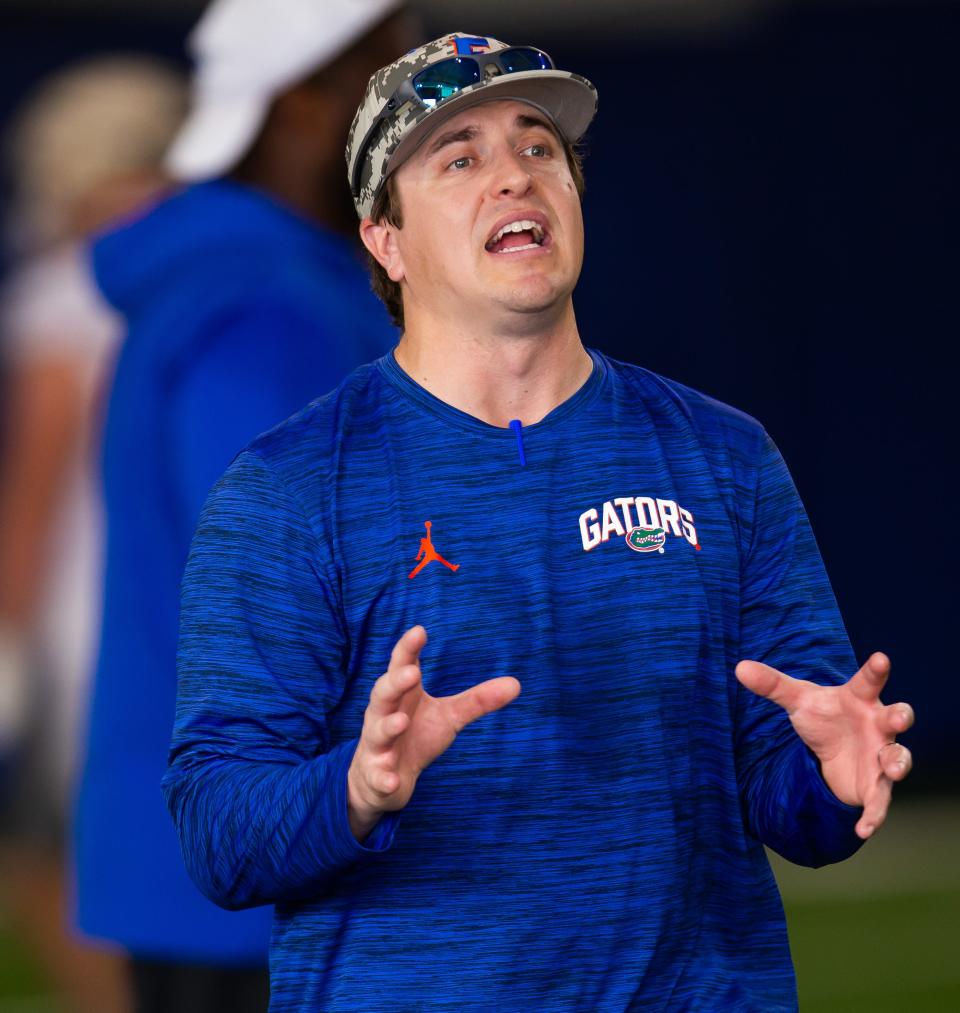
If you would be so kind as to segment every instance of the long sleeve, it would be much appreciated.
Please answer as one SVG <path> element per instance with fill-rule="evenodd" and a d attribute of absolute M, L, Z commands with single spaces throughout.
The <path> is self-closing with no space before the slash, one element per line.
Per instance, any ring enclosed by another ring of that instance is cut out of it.
<path fill-rule="evenodd" d="M 842 621 L 805 512 L 783 460 L 772 442 L 765 436 L 759 466 L 753 522 L 741 576 L 741 658 L 764 662 L 790 675 L 824 684 L 839 684 L 851 677 L 856 668 Z M 738 776 L 747 826 L 757 838 L 794 863 L 815 867 L 842 860 L 855 852 L 862 842 L 853 829 L 862 810 L 840 803 L 823 781 L 817 760 L 796 733 L 782 708 L 738 685 L 736 743 Z"/>
<path fill-rule="evenodd" d="M 301 511 L 260 457 L 245 451 L 215 487 L 203 511 L 184 579 L 178 669 L 178 704 L 171 755 L 164 790 L 191 877 L 208 897 L 227 908 L 296 899 L 314 894 L 330 874 L 390 846 L 396 819 L 386 817 L 362 846 L 352 837 L 347 818 L 346 777 L 356 741 L 330 745 L 326 717 L 343 692 L 344 633 L 321 544 Z"/>

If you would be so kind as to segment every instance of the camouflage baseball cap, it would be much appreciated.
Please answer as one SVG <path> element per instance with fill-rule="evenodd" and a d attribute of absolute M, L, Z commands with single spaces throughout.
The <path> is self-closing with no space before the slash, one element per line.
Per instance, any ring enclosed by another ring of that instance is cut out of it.
<path fill-rule="evenodd" d="M 513 47 L 492 38 L 452 33 L 414 50 L 372 75 L 349 132 L 346 154 L 349 182 L 358 214 L 362 219 L 371 213 L 374 201 L 387 177 L 400 166 L 441 123 L 472 105 L 494 100 L 517 100 L 529 103 L 549 118 L 567 140 L 575 143 L 582 136 L 597 111 L 597 91 L 589 81 L 574 73 L 553 69 L 551 58 L 531 47 Z M 449 89 L 434 100 L 424 100 L 407 81 L 445 61 L 469 64 L 478 79 Z M 520 69 L 531 65 L 530 53 L 542 58 L 533 69 Z"/>

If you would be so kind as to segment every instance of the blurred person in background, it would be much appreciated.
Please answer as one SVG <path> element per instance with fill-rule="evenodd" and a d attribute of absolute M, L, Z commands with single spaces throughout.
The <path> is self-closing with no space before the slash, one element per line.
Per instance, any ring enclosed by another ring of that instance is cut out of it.
<path fill-rule="evenodd" d="M 161 794 L 175 707 L 179 586 L 194 529 L 209 488 L 244 444 L 336 385 L 354 367 L 387 351 L 396 335 L 369 284 L 341 162 L 350 123 L 370 73 L 416 41 L 397 0 L 214 0 L 189 39 L 196 63 L 191 113 L 166 162 L 184 186 L 138 219 L 101 236 L 94 245 L 95 272 L 104 295 L 126 319 L 127 332 L 107 410 L 104 456 L 107 546 L 103 628 L 76 818 L 78 925 L 88 935 L 120 944 L 130 956 L 138 1011 L 264 1010 L 268 1002 L 266 960 L 272 909 L 226 913 L 202 896 L 188 877 Z"/>
<path fill-rule="evenodd" d="M 0 469 L 0 752 L 5 758 L 0 879 L 14 923 L 70 1007 L 106 1013 L 127 1008 L 123 968 L 113 953 L 81 943 L 67 928 L 63 853 L 70 789 L 76 763 L 77 727 L 93 659 L 101 593 L 101 511 L 91 452 L 96 440 L 97 403 L 122 333 L 120 322 L 96 291 L 83 242 L 90 233 L 142 203 L 163 186 L 162 157 L 186 110 L 186 85 L 178 71 L 142 56 L 110 55 L 75 64 L 44 80 L 15 116 L 5 143 L 14 200 L 7 234 L 14 267 L 0 294 L 0 348 L 8 381 L 2 421 L 6 446 Z"/>

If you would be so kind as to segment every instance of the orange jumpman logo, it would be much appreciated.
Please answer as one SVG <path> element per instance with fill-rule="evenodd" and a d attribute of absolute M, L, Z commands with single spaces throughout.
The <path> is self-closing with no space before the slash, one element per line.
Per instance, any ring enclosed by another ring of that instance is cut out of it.
<path fill-rule="evenodd" d="M 459 568 L 459 564 L 451 564 L 436 551 L 431 540 L 432 521 L 425 521 L 426 537 L 421 539 L 419 551 L 416 557 L 418 564 L 408 576 L 408 579 L 413 579 L 429 562 L 438 561 L 455 573 Z"/>

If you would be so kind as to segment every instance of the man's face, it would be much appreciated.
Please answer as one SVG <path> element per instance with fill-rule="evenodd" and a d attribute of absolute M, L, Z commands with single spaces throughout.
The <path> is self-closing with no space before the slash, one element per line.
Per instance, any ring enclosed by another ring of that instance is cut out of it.
<path fill-rule="evenodd" d="M 583 254 L 583 224 L 579 197 L 560 140 L 541 112 L 525 103 L 509 100 L 488 102 L 469 109 L 442 123 L 395 175 L 404 228 L 395 231 L 396 262 L 388 270 L 392 278 L 405 281 L 404 298 L 409 322 L 411 310 L 446 319 L 488 320 L 492 326 L 519 327 L 567 303 L 579 276 Z"/>

